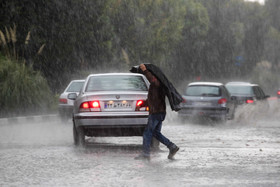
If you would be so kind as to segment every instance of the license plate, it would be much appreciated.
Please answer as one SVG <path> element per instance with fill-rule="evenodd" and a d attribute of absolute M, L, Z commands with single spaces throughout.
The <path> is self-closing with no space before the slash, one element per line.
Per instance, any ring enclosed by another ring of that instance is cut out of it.
<path fill-rule="evenodd" d="M 125 101 L 118 102 L 110 101 L 108 103 L 107 101 L 104 105 L 104 108 L 107 109 L 117 109 L 128 108 L 132 108 L 131 102 Z"/>
<path fill-rule="evenodd" d="M 198 106 L 209 106 L 212 104 L 209 102 L 196 102 L 194 103 L 193 104 L 193 105 Z"/>

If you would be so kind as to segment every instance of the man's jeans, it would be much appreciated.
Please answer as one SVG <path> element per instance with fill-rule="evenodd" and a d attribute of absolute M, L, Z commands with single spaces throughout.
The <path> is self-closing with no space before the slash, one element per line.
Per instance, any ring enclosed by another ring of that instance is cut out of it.
<path fill-rule="evenodd" d="M 143 134 L 143 152 L 145 156 L 149 156 L 150 154 L 150 148 L 152 140 L 153 136 L 154 137 L 162 143 L 168 147 L 173 143 L 167 138 L 163 135 L 161 134 L 162 122 L 165 118 L 166 114 L 164 113 L 158 113 L 156 114 L 150 114 L 148 118 L 148 123 Z"/>

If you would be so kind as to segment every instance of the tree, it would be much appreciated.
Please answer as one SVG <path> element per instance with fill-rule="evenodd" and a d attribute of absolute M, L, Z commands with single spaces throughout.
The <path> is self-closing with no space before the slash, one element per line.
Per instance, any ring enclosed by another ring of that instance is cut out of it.
<path fill-rule="evenodd" d="M 111 18 L 114 29 L 116 35 L 115 42 L 121 58 L 123 50 L 128 55 L 130 64 L 149 63 L 153 63 L 164 67 L 168 63 L 165 59 L 169 56 L 174 47 L 181 38 L 181 33 L 183 26 L 183 19 L 184 7 L 182 7 L 182 1 L 162 0 L 152 1 L 154 0 L 142 0 L 128 1 L 122 0 L 115 3 L 112 7 Z"/>
<path fill-rule="evenodd" d="M 278 20 L 280 19 L 280 12 L 279 14 L 280 6 L 280 2 L 276 0 L 267 0 L 265 4 L 265 8 L 268 19 L 268 23 L 266 24 L 271 25 L 268 27 L 268 31 L 265 36 L 265 59 L 272 63 L 272 70 L 275 74 L 279 74 L 280 66 L 280 52 L 279 54 L 280 48 L 280 24 Z M 278 83 L 278 87 L 280 86 Z"/>
<path fill-rule="evenodd" d="M 172 59 L 174 62 L 173 68 L 173 72 L 176 71 L 176 74 L 172 73 L 176 80 L 192 79 L 197 76 L 201 75 L 204 71 L 203 69 L 205 64 L 205 60 L 203 57 L 203 49 L 205 45 L 205 40 L 208 32 L 209 26 L 209 19 L 206 8 L 202 4 L 195 1 L 185 1 L 184 4 L 186 11 L 184 15 L 184 25 L 182 35 L 182 39 L 177 46 L 173 50 L 173 54 Z"/>
<path fill-rule="evenodd" d="M 34 71 L 31 65 L 28 65 L 23 57 L 19 55 L 24 53 L 22 46 L 28 47 L 30 36 L 29 32 L 23 45 L 18 45 L 16 27 L 14 24 L 14 27 L 5 27 L 5 34 L 0 29 L 0 95 L 1 99 L 0 104 L 1 105 L 0 112 L 0 117 L 7 117 L 15 115 L 21 115 L 30 113 L 44 112 L 48 111 L 53 103 L 54 100 L 52 96 L 47 82 L 40 72 Z M 42 51 L 43 47 L 41 47 L 37 53 L 38 55 Z"/>

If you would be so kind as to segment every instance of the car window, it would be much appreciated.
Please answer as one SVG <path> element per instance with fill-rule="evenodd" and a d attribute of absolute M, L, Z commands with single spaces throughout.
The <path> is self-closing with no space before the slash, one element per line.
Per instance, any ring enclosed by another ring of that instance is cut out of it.
<path fill-rule="evenodd" d="M 257 99 L 261 99 L 261 94 L 256 86 L 254 86 L 253 89 L 255 95 Z"/>
<path fill-rule="evenodd" d="M 67 92 L 79 92 L 81 89 L 84 83 L 85 82 L 72 82 L 66 91 Z"/>
<path fill-rule="evenodd" d="M 259 99 L 261 99 L 265 98 L 265 95 L 262 89 L 258 86 L 256 86 L 256 90 L 258 91 L 259 97 L 258 95 Z"/>
<path fill-rule="evenodd" d="M 235 95 L 235 94 L 238 95 L 253 95 L 253 91 L 251 86 L 241 85 L 226 85 L 226 87 L 230 93 L 230 94 Z"/>
<path fill-rule="evenodd" d="M 227 89 L 223 86 L 220 88 L 224 91 L 223 92 L 227 98 L 230 98 L 230 95 Z"/>
<path fill-rule="evenodd" d="M 191 86 L 187 87 L 186 92 L 185 92 L 187 96 L 207 96 L 211 97 L 212 95 L 212 97 L 221 96 L 221 91 L 219 87 L 217 86 L 198 85 L 194 85 L 196 86 Z"/>
<path fill-rule="evenodd" d="M 121 90 L 141 91 L 147 91 L 148 89 L 143 78 L 144 77 L 139 76 L 127 75 L 105 75 L 103 76 L 94 76 L 90 77 L 87 85 L 86 92 L 97 91 L 111 91 L 118 90 L 123 91 Z"/>
<path fill-rule="evenodd" d="M 265 98 L 265 95 L 263 91 L 260 87 L 257 87 L 258 91 L 259 91 L 260 95 L 261 98 Z"/>

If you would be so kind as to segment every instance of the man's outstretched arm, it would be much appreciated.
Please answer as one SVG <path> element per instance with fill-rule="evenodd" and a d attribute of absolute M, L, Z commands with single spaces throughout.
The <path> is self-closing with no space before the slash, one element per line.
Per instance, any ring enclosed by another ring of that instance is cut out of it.
<path fill-rule="evenodd" d="M 160 86 L 160 83 L 156 77 L 148 70 L 147 70 L 145 65 L 144 64 L 140 64 L 139 68 L 140 66 L 140 68 L 144 73 L 144 74 L 152 85 L 153 82 L 156 86 Z"/>

